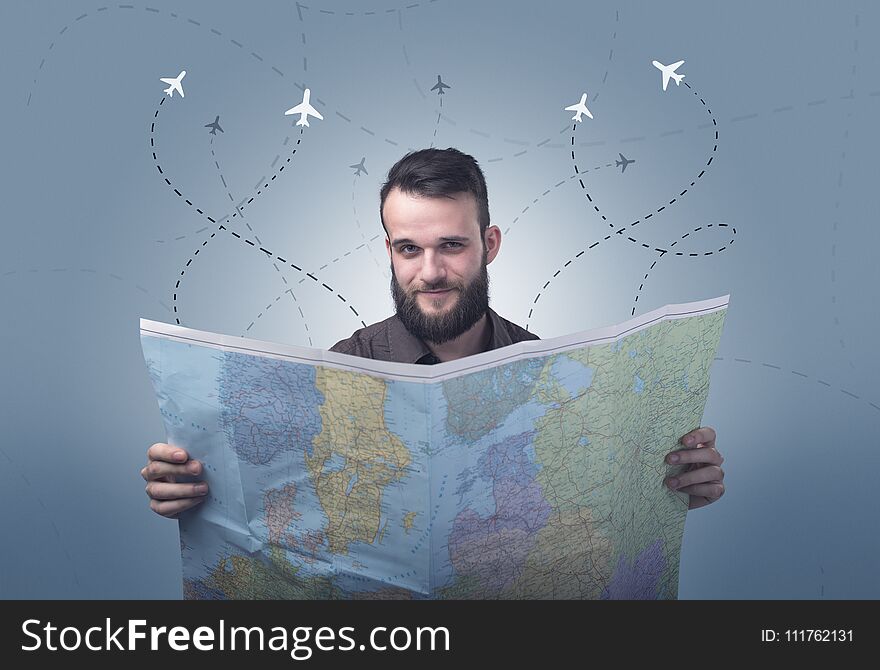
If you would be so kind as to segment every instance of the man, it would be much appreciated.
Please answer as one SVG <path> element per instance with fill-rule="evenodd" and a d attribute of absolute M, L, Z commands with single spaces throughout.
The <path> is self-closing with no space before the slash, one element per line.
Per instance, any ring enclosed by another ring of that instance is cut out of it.
<path fill-rule="evenodd" d="M 331 348 L 335 352 L 395 362 L 430 364 L 448 361 L 538 337 L 501 317 L 488 307 L 488 267 L 500 250 L 501 230 L 490 223 L 486 184 L 483 173 L 473 157 L 451 148 L 445 150 L 429 149 L 409 153 L 393 166 L 380 193 L 380 217 L 386 233 L 386 247 L 391 263 L 391 289 L 397 313 L 392 317 L 358 330 Z M 201 503 L 207 491 L 207 483 L 175 483 L 177 476 L 202 474 L 202 463 L 190 459 L 184 450 L 159 442 L 148 449 L 149 464 L 141 470 L 152 510 L 170 518 Z M 666 463 L 689 466 L 678 478 L 667 478 L 666 486 L 690 494 L 690 510 L 715 502 L 724 493 L 722 457 L 715 447 L 716 433 L 710 426 L 688 432 L 680 441 L 685 446 L 666 455 Z"/>

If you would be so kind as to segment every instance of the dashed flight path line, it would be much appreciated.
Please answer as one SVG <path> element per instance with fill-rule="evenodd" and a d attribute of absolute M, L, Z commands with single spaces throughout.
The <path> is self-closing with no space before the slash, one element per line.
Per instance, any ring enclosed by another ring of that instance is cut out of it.
<path fill-rule="evenodd" d="M 611 44 L 609 48 L 609 54 L 605 72 L 601 80 L 601 85 L 605 84 L 610 70 L 610 66 L 613 59 L 614 49 L 614 45 L 616 41 L 619 22 L 619 9 L 615 9 L 615 28 L 612 35 Z M 597 90 L 594 94 L 591 102 L 595 102 L 598 98 L 600 92 Z"/>
<path fill-rule="evenodd" d="M 611 38 L 606 68 L 601 80 L 602 85 L 606 83 L 614 53 L 614 47 L 617 37 L 619 25 L 619 10 L 615 10 L 615 19 L 614 30 Z M 504 143 L 527 147 L 532 145 L 531 141 L 514 138 L 502 137 Z M 535 148 L 564 148 L 564 144 L 550 144 L 552 138 L 547 138 L 535 144 Z M 491 133 L 482 129 L 469 128 L 469 132 L 484 138 L 494 140 L 498 138 Z M 412 71 L 413 67 L 408 52 L 406 42 L 402 40 L 401 45 L 403 56 L 408 68 Z M 418 93 L 424 99 L 428 98 L 420 85 L 417 78 L 413 76 L 412 81 Z M 438 124 L 440 117 L 451 125 L 456 126 L 458 122 L 441 111 L 438 115 Z M 504 160 L 504 156 L 497 156 L 484 159 L 487 164 Z M 513 154 L 509 158 L 518 158 L 528 153 L 529 149 L 525 148 Z M 400 34 L 404 33 L 402 18 L 398 12 L 398 24 Z M 565 133 L 568 129 L 567 125 L 560 130 L 560 134 Z M 598 98 L 599 90 L 593 95 L 592 102 Z"/>
<path fill-rule="evenodd" d="M 298 271 L 322 286 L 346 305 L 359 320 L 362 325 L 367 326 L 356 310 L 343 295 L 321 280 L 311 272 L 306 272 L 304 269 L 228 228 L 207 214 L 181 193 L 168 178 L 162 169 L 156 152 L 155 137 L 155 126 L 162 106 L 167 98 L 162 97 L 154 114 L 150 130 L 150 145 L 156 168 L 170 189 L 190 207 L 213 224 L 218 225 L 218 229 L 202 242 L 185 264 L 175 285 L 173 296 L 173 310 L 177 325 L 181 324 L 177 302 L 182 279 L 188 269 L 200 252 L 219 231 L 227 232 L 260 252 L 266 256 Z M 264 183 L 263 187 L 247 200 L 247 206 L 275 181 L 295 154 L 301 139 L 303 128 L 301 128 L 300 136 L 291 154 L 272 177 Z M 231 216 L 227 215 L 222 220 L 228 222 L 241 214 L 237 210 Z M 246 205 L 242 204 L 238 209 L 244 209 Z"/>
<path fill-rule="evenodd" d="M 665 204 L 629 224 L 616 228 L 616 224 L 610 221 L 601 211 L 581 178 L 578 181 L 586 197 L 595 211 L 611 228 L 614 232 L 591 244 L 560 266 L 537 293 L 529 310 L 525 328 L 527 330 L 536 305 L 541 296 L 547 289 L 555 278 L 559 276 L 566 268 L 590 250 L 615 236 L 622 236 L 627 230 L 647 221 L 656 215 L 661 213 L 680 199 L 705 175 L 717 152 L 719 135 L 717 128 L 717 122 L 708 105 L 705 101 L 688 82 L 683 83 L 698 98 L 709 116 L 715 129 L 714 138 L 714 145 L 706 164 L 689 185 Z M 641 247 L 659 253 L 661 257 L 667 253 L 679 256 L 697 257 L 721 253 L 727 249 L 729 244 L 710 251 L 699 253 L 670 252 L 670 249 L 653 247 L 629 235 L 624 238 Z M 575 137 L 579 123 L 575 121 L 572 125 L 571 144 L 571 158 L 577 175 L 585 173 L 578 168 L 575 150 Z"/>
<path fill-rule="evenodd" d="M 762 367 L 775 370 L 781 373 L 787 372 L 796 377 L 809 381 L 814 381 L 827 389 L 835 390 L 853 400 L 865 403 L 874 410 L 880 412 L 880 405 L 863 397 L 863 396 L 846 389 L 834 385 L 814 375 L 810 375 L 801 371 L 766 362 L 761 362 L 739 357 L 715 357 L 713 361 L 722 361 L 751 366 L 755 368 Z"/>
<path fill-rule="evenodd" d="M 356 250 L 363 248 L 367 248 L 377 267 L 386 277 L 390 277 L 390 273 L 383 271 L 378 261 L 369 246 L 370 242 L 374 241 L 380 237 L 379 233 L 368 240 L 365 235 L 360 223 L 357 212 L 356 201 L 356 188 L 358 177 L 355 175 L 352 187 L 352 199 L 353 213 L 358 230 L 364 242 L 353 249 L 327 263 L 324 264 L 318 268 L 319 271 L 328 267 L 331 263 L 335 263 L 350 255 Z M 252 320 L 245 330 L 245 333 L 249 332 L 264 314 L 283 297 L 284 293 L 290 293 L 294 300 L 298 302 L 295 295 L 290 288 L 284 291 L 286 292 L 279 295 L 271 302 Z M 312 346 L 312 341 L 310 333 L 308 333 L 308 325 L 302 312 L 301 308 L 297 305 L 303 318 L 309 341 L 310 346 Z M 306 278 L 300 278 L 299 283 L 306 281 Z M 287 283 L 282 273 L 282 279 Z"/>
<path fill-rule="evenodd" d="M 700 101 L 707 112 L 715 129 L 714 136 L 714 145 L 706 164 L 692 182 L 675 197 L 655 211 L 614 232 L 619 235 L 628 228 L 634 227 L 644 220 L 646 220 L 663 211 L 669 206 L 675 203 L 688 192 L 690 188 L 693 188 L 697 181 L 703 177 L 714 159 L 717 152 L 719 135 L 717 127 L 717 122 L 706 102 L 688 83 L 684 81 L 684 85 L 688 87 Z M 579 182 L 586 197 L 595 211 L 611 228 L 615 227 L 600 210 L 581 178 Z M 580 174 L 575 153 L 575 137 L 577 129 L 580 124 L 576 122 L 572 125 L 571 146 L 571 157 L 576 174 Z"/>
<path fill-rule="evenodd" d="M 433 148 L 436 141 L 438 131 L 439 127 L 439 122 L 442 114 L 443 102 L 443 96 L 437 96 L 440 98 L 439 103 L 439 108 L 433 132 L 433 138 L 429 147 L 429 148 Z"/>
<path fill-rule="evenodd" d="M 841 350 L 847 357 L 850 368 L 855 370 L 855 363 L 846 348 L 844 337 L 847 329 L 841 328 L 839 313 L 837 289 L 837 239 L 840 222 L 839 209 L 843 193 L 844 179 L 844 170 L 847 164 L 847 152 L 851 122 L 853 112 L 850 108 L 846 116 L 843 135 L 843 146 L 840 156 L 840 163 L 837 178 L 830 251 L 831 259 L 830 279 L 831 287 L 831 311 L 835 330 L 839 333 L 838 339 Z M 854 99 L 857 80 L 856 74 L 858 69 L 859 53 L 858 30 L 861 17 L 857 13 L 854 18 L 853 61 L 851 68 L 851 81 L 850 96 Z"/>
<path fill-rule="evenodd" d="M 105 276 L 123 284 L 130 284 L 139 291 L 154 300 L 164 309 L 171 314 L 172 310 L 171 307 L 148 291 L 147 289 L 139 284 L 131 282 L 119 275 L 111 272 L 102 271 L 92 268 L 78 268 L 56 267 L 54 268 L 31 268 L 27 270 L 12 270 L 4 272 L 0 277 L 10 277 L 18 274 L 23 275 L 37 274 L 41 272 L 62 273 L 71 273 L 71 277 L 75 273 L 86 274 L 94 276 Z"/>
<path fill-rule="evenodd" d="M 251 321 L 241 336 L 244 337 L 262 316 L 270 310 L 272 306 L 278 302 L 286 294 L 291 295 L 298 310 L 308 338 L 309 346 L 314 346 L 309 329 L 308 324 L 301 307 L 292 289 L 288 288 L 281 294 L 276 297 L 272 302 L 268 303 L 264 309 Z M 288 284 L 282 273 L 282 278 L 285 284 Z"/>
<path fill-rule="evenodd" d="M 236 205 L 231 196 L 229 196 L 234 204 L 236 212 L 244 219 L 239 210 L 243 210 L 247 203 L 247 196 L 243 197 Z M 281 157 L 281 153 L 277 153 L 269 165 L 269 169 L 273 170 Z M 265 180 L 265 176 L 262 176 L 253 188 L 254 193 L 258 190 Z M 180 241 L 186 239 L 189 235 L 185 234 L 174 237 L 172 241 Z M 286 135 L 282 143 L 282 147 L 286 147 L 290 139 L 290 135 Z M 205 226 L 194 231 L 193 234 L 198 234 L 207 229 Z M 164 244 L 167 240 L 155 240 L 155 243 Z M 221 179 L 224 183 L 224 187 L 227 188 L 224 178 L 221 175 Z M 251 230 L 252 230 L 247 221 L 245 224 Z M 300 129 L 301 136 L 304 129 Z M 211 140 L 213 146 L 213 136 Z M 258 239 L 255 233 L 255 239 Z"/>
<path fill-rule="evenodd" d="M 400 13 L 401 8 L 393 7 L 394 8 L 378 9 L 373 8 L 357 12 L 350 11 L 319 9 L 319 13 L 327 15 L 346 16 L 368 16 L 382 14 Z M 415 2 L 406 4 L 402 9 L 412 9 L 436 3 L 439 0 L 427 0 L 422 2 Z M 297 2 L 296 4 L 298 11 L 302 9 L 310 10 L 311 8 L 307 5 Z M 300 20 L 302 15 L 300 14 Z"/>
<path fill-rule="evenodd" d="M 307 37 L 303 10 L 314 11 L 326 16 L 346 16 L 350 17 L 361 16 L 371 16 L 397 14 L 399 28 L 402 32 L 402 12 L 400 8 L 370 9 L 358 11 L 348 11 L 324 9 L 316 9 L 297 1 L 295 5 L 300 28 L 301 39 L 304 51 L 307 43 Z M 437 0 L 428 0 L 424 2 L 417 2 L 406 5 L 403 9 L 409 10 L 437 2 Z M 333 111 L 337 116 L 348 123 L 354 125 L 351 114 L 346 115 L 337 109 Z M 371 137 L 376 138 L 378 133 L 360 124 L 359 129 Z M 307 54 L 303 53 L 302 63 L 303 73 L 308 72 L 308 61 Z M 400 146 L 400 142 L 383 136 L 384 142 L 393 146 Z M 317 98 L 318 102 L 326 106 L 330 106 Z M 409 146 L 409 152 L 415 149 Z"/>
<path fill-rule="evenodd" d="M 377 234 L 368 239 L 366 237 L 358 217 L 355 200 L 354 188 L 352 192 L 353 209 L 357 228 L 364 242 L 354 247 L 350 250 L 330 260 L 318 267 L 318 271 L 325 269 L 330 265 L 338 262 L 351 255 L 353 251 L 357 251 L 366 248 L 381 272 L 382 270 L 381 264 L 376 259 L 371 245 L 383 235 Z M 197 229 L 192 233 L 176 236 L 170 241 L 177 242 L 187 239 L 191 235 L 199 235 L 211 226 L 204 226 Z M 258 237 L 242 214 L 241 217 L 248 229 L 254 232 L 254 239 L 261 245 Z M 280 158 L 280 154 L 276 154 L 270 166 L 270 170 L 274 168 Z M 238 208 L 244 209 L 247 198 L 245 197 L 237 204 Z M 158 244 L 165 244 L 166 240 L 157 239 L 153 241 Z M 286 146 L 290 136 L 286 136 L 282 146 Z M 225 177 L 221 175 L 221 180 L 226 188 Z M 262 177 L 255 190 L 264 181 Z M 227 191 L 227 195 L 234 202 L 233 198 Z M 389 278 L 389 273 L 382 271 Z M 215 160 L 218 171 L 220 169 Z M 302 278 L 300 283 L 306 280 Z M 213 136 L 211 140 L 213 145 Z"/>
<path fill-rule="evenodd" d="M 736 228 L 726 223 L 709 223 L 702 226 L 700 226 L 685 234 L 678 240 L 674 241 L 669 245 L 670 249 L 693 234 L 716 227 L 721 228 L 725 228 L 730 227 L 733 235 L 725 247 L 720 248 L 716 253 L 712 251 L 697 253 L 688 253 L 687 257 L 709 256 L 724 250 L 732 246 L 735 240 L 736 232 Z M 639 297 L 648 279 L 650 273 L 665 254 L 664 253 L 654 260 L 647 272 L 646 272 L 636 293 L 632 307 L 631 316 L 635 315 L 635 311 Z M 676 255 L 685 256 L 684 252 L 677 252 Z"/>
<path fill-rule="evenodd" d="M 578 178 L 580 174 L 573 174 L 566 178 L 561 180 L 543 191 L 541 195 L 531 200 L 530 204 L 526 205 L 520 212 L 511 222 L 503 232 L 504 236 L 509 233 L 513 225 L 517 223 L 528 211 L 544 197 L 551 193 L 551 191 L 559 188 L 567 182 Z M 614 167 L 614 163 L 606 163 L 594 167 L 589 171 L 594 171 Z M 585 172 L 580 173 L 584 174 Z"/>
<path fill-rule="evenodd" d="M 390 273 L 386 274 L 386 272 L 373 253 L 372 249 L 368 243 L 380 237 L 379 233 L 368 240 L 362 227 L 358 215 L 356 197 L 356 188 L 358 181 L 358 176 L 354 176 L 352 187 L 352 203 L 353 215 L 358 231 L 363 242 L 364 243 L 355 248 L 358 249 L 366 247 L 378 270 L 385 276 L 390 277 Z M 341 257 L 337 257 L 331 262 L 338 262 Z M 344 256 L 350 255 L 354 249 L 347 252 Z M 327 266 L 325 265 L 319 270 Z"/>
<path fill-rule="evenodd" d="M 300 315 L 305 332 L 310 346 L 312 346 L 313 342 L 309 331 L 309 327 L 301 306 L 295 294 L 292 289 L 288 288 L 272 303 L 268 304 L 262 313 L 261 311 L 257 318 L 261 317 L 265 311 L 268 311 L 275 302 L 278 302 L 285 293 L 290 295 Z M 210 138 L 211 154 L 218 172 L 221 182 L 231 202 L 235 202 L 217 158 L 214 148 L 214 136 Z M 279 267 L 277 263 L 273 262 L 273 266 L 276 271 L 285 285 L 289 286 L 287 279 Z M 249 222 L 245 220 L 243 214 L 241 217 L 248 229 L 252 232 L 257 243 L 262 244 Z M 254 321 L 252 321 L 246 332 L 254 325 Z"/>
<path fill-rule="evenodd" d="M 210 147 L 211 155 L 214 160 L 214 164 L 217 170 L 220 179 L 226 193 L 230 201 L 233 205 L 248 229 L 253 234 L 256 241 L 261 244 L 258 236 L 249 223 L 241 213 L 241 202 L 239 205 L 235 205 L 235 201 L 221 168 L 214 149 L 214 138 L 211 136 L 210 143 Z"/>
<path fill-rule="evenodd" d="M 249 55 L 263 66 L 267 66 L 278 76 L 284 78 L 286 74 L 274 65 L 270 65 L 263 56 L 247 47 L 240 41 L 233 38 L 226 38 L 223 32 L 215 28 L 206 28 L 201 21 L 191 18 L 185 18 L 186 24 L 194 29 L 207 30 L 216 38 L 226 40 L 237 48 L 242 54 L 249 51 Z M 132 4 L 120 4 L 115 7 L 105 6 L 97 8 L 95 15 L 102 14 L 108 10 L 137 10 L 136 6 Z M 87 11 L 62 27 L 58 34 L 59 37 L 67 32 L 71 25 L 91 16 Z M 155 16 L 163 15 L 163 10 L 147 6 L 142 8 L 150 15 Z M 36 76 L 32 83 L 27 99 L 26 106 L 30 105 L 33 93 L 38 81 Z M 378 133 L 366 127 L 360 126 L 361 130 L 372 137 L 376 137 Z M 336 109 L 336 115 L 351 124 L 351 115 L 346 116 Z M 184 17 L 179 16 L 176 12 L 166 12 L 172 19 L 184 21 Z M 292 82 L 300 91 L 304 91 L 306 87 L 304 83 Z M 298 4 L 300 23 L 302 19 L 301 9 L 309 9 L 307 5 Z M 38 73 L 43 70 L 46 60 L 45 56 L 41 59 L 38 69 Z M 398 147 L 400 143 L 384 137 L 385 142 Z M 332 107 L 320 98 L 314 97 L 320 104 L 327 107 Z M 48 51 L 52 50 L 56 43 L 54 39 L 48 47 Z M 301 33 L 304 47 L 306 36 L 304 29 Z M 303 72 L 307 70 L 307 62 L 304 55 Z M 322 13 L 337 13 L 327 10 L 322 10 Z M 397 8 L 386 12 L 398 12 Z M 363 12 L 368 15 L 376 12 Z M 429 3 L 437 0 L 428 0 Z M 125 14 L 133 14 L 132 11 Z"/>
<path fill-rule="evenodd" d="M 304 25 L 302 9 L 306 7 L 297 1 L 295 4 L 301 29 L 301 38 L 303 49 L 303 54 L 302 58 L 303 62 L 303 72 L 307 73 L 308 60 L 306 50 L 307 43 Z"/>
<path fill-rule="evenodd" d="M 120 10 L 135 10 L 139 9 L 133 4 L 119 4 L 114 7 L 106 6 L 98 7 L 95 11 L 95 16 L 102 15 L 109 10 L 115 11 Z M 58 33 L 58 37 L 65 34 L 72 25 L 76 24 L 90 16 L 88 11 L 76 17 L 73 21 L 64 25 Z M 154 16 L 163 15 L 162 10 L 148 6 L 141 7 L 149 14 Z M 205 29 L 201 21 L 191 18 L 186 18 L 186 23 L 197 28 Z M 266 66 L 265 58 L 255 51 L 250 51 L 250 56 L 262 64 Z M 31 99 L 38 80 L 34 78 L 27 99 L 26 106 L 30 105 Z M 245 45 L 236 39 L 229 38 L 229 42 L 242 51 L 246 50 Z M 216 37 L 223 37 L 223 33 L 215 28 L 210 28 L 210 33 Z M 281 77 L 285 76 L 283 72 L 274 65 L 270 65 L 271 70 Z M 168 15 L 174 19 L 184 20 L 178 13 L 168 11 Z M 43 56 L 38 67 L 38 73 L 43 69 L 47 56 Z M 56 43 L 57 37 L 49 45 L 47 51 L 51 51 Z M 129 15 L 134 12 L 124 12 Z"/>
<path fill-rule="evenodd" d="M 20 465 L 10 457 L 8 453 L 0 445 L 0 452 L 8 462 L 11 467 L 15 469 L 21 479 L 25 484 L 29 493 L 36 500 L 53 530 L 58 544 L 67 561 L 70 568 L 73 579 L 77 587 L 81 587 L 76 566 L 58 527 L 46 504 L 38 493 L 39 487 L 33 486 Z M 3 471 L 9 472 L 10 468 L 6 466 Z"/>

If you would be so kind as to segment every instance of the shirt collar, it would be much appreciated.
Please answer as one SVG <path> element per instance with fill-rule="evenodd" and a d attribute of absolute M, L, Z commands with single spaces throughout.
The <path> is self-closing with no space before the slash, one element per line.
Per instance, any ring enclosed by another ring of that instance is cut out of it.
<path fill-rule="evenodd" d="M 424 357 L 429 357 L 424 362 L 434 362 L 433 353 L 424 341 L 410 333 L 396 314 L 389 321 L 388 332 L 389 348 L 392 355 L 392 360 L 408 363 L 417 363 Z M 487 312 L 491 334 L 487 350 L 492 350 L 513 344 L 510 335 L 500 322 L 500 318 L 494 310 L 488 307 Z"/>

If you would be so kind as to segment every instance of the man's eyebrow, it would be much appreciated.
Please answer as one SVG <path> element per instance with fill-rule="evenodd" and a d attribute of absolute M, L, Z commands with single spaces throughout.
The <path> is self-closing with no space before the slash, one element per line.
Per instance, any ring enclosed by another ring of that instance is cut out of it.
<path fill-rule="evenodd" d="M 445 236 L 438 238 L 443 242 L 466 242 L 470 241 L 470 238 L 466 236 Z M 397 238 L 390 244 L 394 247 L 405 244 L 412 244 L 418 247 L 413 240 L 408 238 Z"/>

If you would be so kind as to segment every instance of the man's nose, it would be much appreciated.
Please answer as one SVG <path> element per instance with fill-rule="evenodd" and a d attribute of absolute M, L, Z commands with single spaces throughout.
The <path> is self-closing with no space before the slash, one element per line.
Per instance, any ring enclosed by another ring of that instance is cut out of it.
<path fill-rule="evenodd" d="M 423 256 L 423 260 L 421 268 L 420 277 L 423 283 L 429 285 L 434 285 L 445 281 L 446 272 L 442 260 L 439 255 L 432 250 L 426 250 Z"/>

